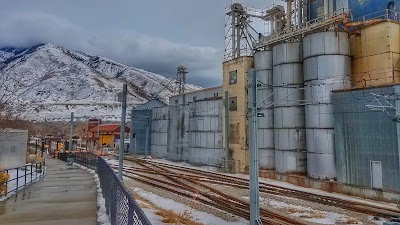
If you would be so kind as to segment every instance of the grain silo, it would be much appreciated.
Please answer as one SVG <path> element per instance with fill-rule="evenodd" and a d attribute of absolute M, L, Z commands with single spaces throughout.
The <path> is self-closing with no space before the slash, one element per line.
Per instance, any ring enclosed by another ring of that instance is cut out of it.
<path fill-rule="evenodd" d="M 346 32 L 328 31 L 330 32 L 319 32 L 308 35 L 303 40 L 304 75 L 305 97 L 306 132 L 308 171 L 310 177 L 324 179 L 332 179 L 336 177 L 336 169 L 334 151 L 333 109 L 331 100 L 332 90 L 334 90 L 350 88 L 351 61 L 350 57 L 349 36 Z"/>
<path fill-rule="evenodd" d="M 275 160 L 276 171 L 285 173 L 290 172 L 306 172 L 307 165 L 306 164 L 305 127 L 304 108 L 303 102 L 304 96 L 304 91 L 302 87 L 304 82 L 303 75 L 302 48 L 302 43 L 298 42 L 290 42 L 277 45 L 273 47 L 273 78 L 274 126 Z"/>

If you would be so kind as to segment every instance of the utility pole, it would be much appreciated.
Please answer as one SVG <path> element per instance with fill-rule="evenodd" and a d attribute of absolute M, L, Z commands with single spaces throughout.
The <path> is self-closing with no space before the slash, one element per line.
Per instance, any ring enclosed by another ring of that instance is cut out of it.
<path fill-rule="evenodd" d="M 121 180 L 119 181 L 123 181 L 122 176 L 123 163 L 124 155 L 124 149 L 125 129 L 125 125 L 126 109 L 127 89 L 127 85 L 125 82 L 123 85 L 122 105 L 121 125 L 120 134 L 120 138 L 119 157 L 118 178 Z"/>
<path fill-rule="evenodd" d="M 258 225 L 260 221 L 259 196 L 259 180 L 258 182 L 259 174 L 258 157 L 257 134 L 257 82 L 256 73 L 254 69 L 248 69 L 248 111 L 249 141 L 248 139 L 249 147 L 250 166 L 249 170 L 250 180 L 249 186 L 250 196 L 250 225 Z"/>
<path fill-rule="evenodd" d="M 69 143 L 68 148 L 69 146 L 69 153 L 73 152 L 72 151 L 72 143 L 73 145 L 72 141 L 73 142 L 72 138 L 73 134 L 73 124 L 74 114 L 75 113 L 71 112 L 70 127 L 70 132 Z"/>
<path fill-rule="evenodd" d="M 146 134 L 145 143 L 145 158 L 148 154 L 148 148 L 149 132 L 149 126 L 150 122 L 148 121 L 151 119 L 147 118 Z"/>
<path fill-rule="evenodd" d="M 229 172 L 229 96 L 228 91 L 225 91 L 225 118 L 224 125 L 225 131 L 224 135 L 225 137 L 224 142 L 225 146 L 225 172 Z"/>

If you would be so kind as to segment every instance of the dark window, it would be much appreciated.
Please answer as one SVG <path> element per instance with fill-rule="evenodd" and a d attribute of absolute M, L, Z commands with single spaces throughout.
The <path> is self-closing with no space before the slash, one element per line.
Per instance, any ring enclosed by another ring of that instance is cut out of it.
<path fill-rule="evenodd" d="M 175 105 L 179 105 L 179 104 L 178 100 L 175 100 Z"/>
<path fill-rule="evenodd" d="M 233 97 L 229 98 L 229 110 L 236 111 L 237 109 L 237 97 Z"/>
<path fill-rule="evenodd" d="M 237 82 L 237 70 L 229 72 L 229 84 L 236 84 Z"/>
<path fill-rule="evenodd" d="M 193 102 L 195 102 L 197 100 L 195 95 L 193 98 Z"/>

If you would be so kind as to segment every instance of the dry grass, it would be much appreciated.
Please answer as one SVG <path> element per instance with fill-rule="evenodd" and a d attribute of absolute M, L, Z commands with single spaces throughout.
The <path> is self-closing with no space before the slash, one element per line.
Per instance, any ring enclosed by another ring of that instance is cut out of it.
<path fill-rule="evenodd" d="M 323 218 L 326 216 L 323 213 L 314 211 L 312 210 L 303 209 L 295 208 L 286 208 L 286 209 L 289 214 L 298 213 L 300 218 Z"/>
<path fill-rule="evenodd" d="M 162 222 L 171 224 L 180 225 L 204 225 L 204 224 L 197 222 L 193 217 L 192 213 L 192 209 L 190 206 L 185 209 L 184 212 L 178 214 L 171 210 L 167 210 L 159 207 L 155 205 L 143 198 L 139 195 L 133 192 L 132 193 L 132 194 L 137 201 L 138 201 L 141 208 L 147 208 L 151 209 L 151 208 L 155 209 L 155 214 L 161 217 L 162 217 Z"/>
<path fill-rule="evenodd" d="M 350 217 L 348 217 L 344 222 L 347 224 L 358 224 L 358 220 L 354 218 Z"/>

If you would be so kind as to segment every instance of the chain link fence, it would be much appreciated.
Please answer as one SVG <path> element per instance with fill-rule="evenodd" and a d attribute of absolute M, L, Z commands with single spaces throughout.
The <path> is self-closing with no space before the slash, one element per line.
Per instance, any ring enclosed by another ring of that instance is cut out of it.
<path fill-rule="evenodd" d="M 118 178 L 116 174 L 103 158 L 97 156 L 90 153 L 75 153 L 75 162 L 89 168 L 96 170 L 100 181 L 100 186 L 102 190 L 102 194 L 105 200 L 106 213 L 108 216 L 111 225 L 152 225 L 145 215 L 143 211 L 124 185 Z"/>

